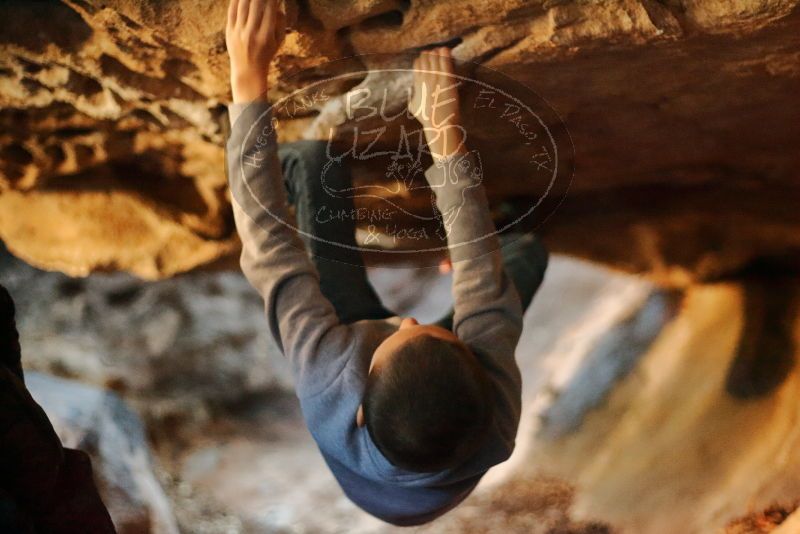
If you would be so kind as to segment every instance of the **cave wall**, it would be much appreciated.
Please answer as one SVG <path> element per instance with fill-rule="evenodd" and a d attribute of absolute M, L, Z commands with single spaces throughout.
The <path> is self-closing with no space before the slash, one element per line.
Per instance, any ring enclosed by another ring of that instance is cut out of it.
<path fill-rule="evenodd" d="M 537 91 L 563 118 L 575 147 L 575 175 L 565 202 L 540 230 L 551 248 L 678 285 L 735 274 L 754 263 L 764 262 L 794 269 L 800 266 L 800 212 L 797 208 L 800 128 L 800 11 L 797 0 L 612 0 L 595 2 L 546 0 L 310 0 L 287 6 L 290 31 L 269 75 L 276 87 L 306 68 L 324 70 L 326 61 L 362 53 L 411 51 L 434 42 L 455 42 L 454 56 L 506 73 Z M 223 162 L 229 75 L 223 33 L 226 2 L 207 0 L 71 0 L 39 2 L 12 0 L 0 5 L 0 236 L 12 252 L 35 265 L 78 275 L 100 270 L 123 270 L 154 279 L 236 258 L 238 243 L 232 223 Z M 492 200 L 530 195 L 514 176 L 514 153 L 487 164 L 487 184 Z M 470 132 L 479 142 L 504 152 L 488 131 Z M 283 139 L 300 136 L 289 128 Z"/>

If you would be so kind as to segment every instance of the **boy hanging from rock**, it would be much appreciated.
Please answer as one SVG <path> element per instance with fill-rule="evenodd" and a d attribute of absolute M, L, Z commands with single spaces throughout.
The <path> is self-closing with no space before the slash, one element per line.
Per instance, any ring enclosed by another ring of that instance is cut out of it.
<path fill-rule="evenodd" d="M 326 160 L 326 142 L 309 140 L 277 146 L 271 108 L 266 100 L 268 68 L 285 34 L 284 16 L 276 0 L 230 0 L 226 35 L 230 59 L 233 102 L 229 109 L 232 131 L 227 144 L 227 162 L 236 225 L 243 244 L 241 266 L 247 278 L 263 297 L 270 332 L 291 364 L 304 418 L 324 458 L 347 496 L 365 511 L 396 525 L 418 525 L 432 520 L 461 503 L 489 468 L 508 459 L 514 447 L 520 412 L 520 373 L 513 357 L 522 326 L 522 314 L 541 283 L 548 257 L 538 240 L 528 235 L 504 235 L 502 248 L 491 219 L 483 186 L 467 169 L 475 168 L 460 132 L 457 89 L 447 77 L 454 72 L 449 49 L 441 48 L 422 53 L 414 64 L 414 94 L 411 111 L 422 124 L 434 162 L 424 175 L 430 184 L 445 184 L 436 188 L 436 205 L 443 215 L 460 206 L 456 219 L 449 221 L 448 242 L 453 275 L 453 314 L 435 324 L 419 324 L 415 319 L 398 317 L 384 307 L 369 282 L 355 240 L 355 222 L 344 220 L 322 225 L 313 217 L 321 200 L 331 209 L 352 210 L 352 199 L 324 193 L 320 177 Z M 352 185 L 346 167 L 326 169 L 325 186 L 344 192 Z M 297 229 L 287 226 L 289 203 L 294 205 Z M 434 108 L 430 103 L 437 88 L 439 100 L 448 103 Z"/>

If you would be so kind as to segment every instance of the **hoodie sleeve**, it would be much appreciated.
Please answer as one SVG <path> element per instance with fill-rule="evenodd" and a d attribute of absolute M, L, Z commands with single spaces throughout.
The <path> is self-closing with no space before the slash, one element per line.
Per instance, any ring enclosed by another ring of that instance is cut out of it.
<path fill-rule="evenodd" d="M 248 280 L 262 296 L 271 334 L 290 363 L 295 377 L 298 396 L 311 395 L 324 389 L 346 365 L 349 352 L 348 327 L 340 323 L 333 307 L 320 290 L 318 273 L 309 258 L 289 211 L 277 149 L 275 123 L 268 102 L 254 102 L 249 104 L 235 104 L 230 106 L 231 133 L 227 143 L 226 157 L 235 223 L 242 242 L 241 267 Z"/>
<path fill-rule="evenodd" d="M 500 245 L 490 213 L 483 183 L 483 174 L 479 155 L 476 150 L 466 153 L 459 153 L 435 163 L 426 171 L 425 176 L 436 195 L 436 203 L 441 215 L 453 267 L 453 292 L 454 306 L 453 331 L 476 355 L 489 375 L 495 387 L 495 423 L 510 452 L 513 447 L 520 415 L 521 395 L 521 376 L 513 355 L 522 330 L 522 309 L 518 293 L 504 269 Z"/>

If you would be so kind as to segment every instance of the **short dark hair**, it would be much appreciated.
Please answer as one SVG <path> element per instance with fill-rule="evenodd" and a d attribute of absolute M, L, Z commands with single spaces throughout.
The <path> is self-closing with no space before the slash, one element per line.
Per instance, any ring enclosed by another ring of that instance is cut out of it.
<path fill-rule="evenodd" d="M 451 467 L 464 460 L 478 448 L 486 435 L 492 420 L 491 385 L 485 372 L 475 357 L 464 345 L 427 334 L 422 334 L 405 342 L 379 370 L 370 373 L 363 402 L 364 416 L 368 432 L 381 453 L 395 466 L 417 472 L 431 472 Z"/>

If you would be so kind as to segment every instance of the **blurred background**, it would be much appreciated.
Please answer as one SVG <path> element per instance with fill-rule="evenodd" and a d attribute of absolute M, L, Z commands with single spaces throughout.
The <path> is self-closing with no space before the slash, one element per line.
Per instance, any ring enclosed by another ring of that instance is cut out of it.
<path fill-rule="evenodd" d="M 503 73 L 534 90 L 559 114 L 574 144 L 574 176 L 563 204 L 537 231 L 555 254 L 543 286 L 528 312 L 517 356 L 524 378 L 524 414 L 512 460 L 493 470 L 464 504 L 419 532 L 799 533 L 800 465 L 800 385 L 798 376 L 800 236 L 800 11 L 797 0 L 482 0 L 305 0 L 286 4 L 291 29 L 269 75 L 276 98 L 327 74 L 331 60 L 361 54 L 411 52 L 441 42 L 453 47 L 454 57 Z M 0 4 L 0 277 L 17 302 L 27 383 L 66 444 L 90 451 L 102 492 L 120 533 L 222 532 L 392 532 L 348 502 L 322 461 L 301 419 L 287 368 L 266 336 L 262 302 L 237 270 L 238 249 L 223 164 L 229 88 L 223 29 L 226 3 L 214 0 L 9 0 Z M 449 307 L 449 277 L 411 263 L 371 262 L 370 276 L 387 304 L 398 313 L 431 320 Z M 518 175 L 523 153 L 487 125 L 470 125 L 469 137 L 496 156 L 483 161 L 491 204 L 527 202 L 542 192 Z M 295 140 L 332 127 L 348 130 L 334 99 L 283 122 L 281 141 Z M 357 86 L 389 88 L 394 79 L 367 75 Z M 370 70 L 375 55 L 357 58 Z"/>

